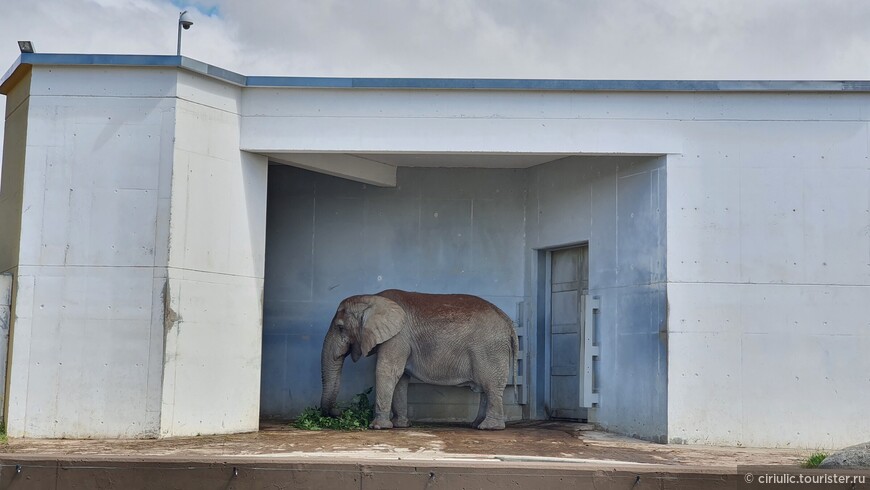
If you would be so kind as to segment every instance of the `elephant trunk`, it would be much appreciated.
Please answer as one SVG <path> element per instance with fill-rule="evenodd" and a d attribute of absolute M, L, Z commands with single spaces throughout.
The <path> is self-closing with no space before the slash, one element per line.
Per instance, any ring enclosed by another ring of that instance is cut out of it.
<path fill-rule="evenodd" d="M 324 415 L 339 416 L 339 411 L 335 405 L 339 391 L 341 374 L 345 358 L 347 355 L 347 347 L 341 345 L 341 338 L 331 327 L 324 341 L 321 359 L 322 393 L 320 405 L 321 412 Z"/>

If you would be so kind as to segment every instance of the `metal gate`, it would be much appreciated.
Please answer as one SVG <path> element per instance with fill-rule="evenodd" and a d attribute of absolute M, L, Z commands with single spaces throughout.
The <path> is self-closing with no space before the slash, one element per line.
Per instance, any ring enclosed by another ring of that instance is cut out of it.
<path fill-rule="evenodd" d="M 594 311 L 598 309 L 598 300 L 589 297 L 589 282 L 588 245 L 574 247 L 551 251 L 549 259 L 548 335 L 549 365 L 547 406 L 549 418 L 587 420 L 587 409 L 597 402 L 597 394 L 593 392 L 593 363 L 599 352 L 593 338 Z"/>

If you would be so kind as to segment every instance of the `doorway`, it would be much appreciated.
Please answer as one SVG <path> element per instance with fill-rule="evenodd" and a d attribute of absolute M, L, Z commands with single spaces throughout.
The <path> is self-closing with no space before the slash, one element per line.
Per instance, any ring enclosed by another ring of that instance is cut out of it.
<path fill-rule="evenodd" d="M 588 420 L 588 410 L 583 405 L 584 381 L 584 350 L 586 314 L 586 308 L 589 286 L 588 243 L 577 246 L 549 251 L 547 324 L 549 355 L 547 410 L 548 418 L 578 420 Z"/>

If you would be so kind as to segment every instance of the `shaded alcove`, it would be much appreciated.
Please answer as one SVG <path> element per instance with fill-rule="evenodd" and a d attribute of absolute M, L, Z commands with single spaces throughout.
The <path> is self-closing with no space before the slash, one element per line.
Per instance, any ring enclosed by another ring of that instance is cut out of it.
<path fill-rule="evenodd" d="M 619 400 L 604 395 L 614 411 L 632 420 L 656 418 L 655 431 L 664 430 L 666 355 L 658 334 L 664 311 L 664 157 L 568 157 L 524 168 L 398 167 L 397 187 L 378 187 L 280 164 L 269 166 L 261 408 L 263 419 L 288 419 L 320 401 L 320 354 L 323 337 L 338 303 L 347 296 L 393 288 L 436 293 L 466 293 L 479 295 L 496 304 L 514 319 L 523 338 L 523 381 L 529 382 L 517 405 L 506 395 L 510 418 L 546 418 L 543 389 L 546 372 L 544 345 L 536 339 L 544 327 L 536 299 L 540 283 L 536 259 L 547 250 L 585 241 L 590 244 L 590 283 L 597 295 L 606 297 L 600 320 L 614 327 L 605 335 L 603 351 L 631 353 L 637 360 L 622 367 L 615 365 L 616 354 L 603 358 L 601 379 Z M 408 395 L 412 420 L 472 420 L 477 407 L 477 396 L 468 389 L 412 384 Z M 374 384 L 374 357 L 354 363 L 346 360 L 339 400 L 348 400 L 352 395 Z M 621 377 L 634 377 L 629 386 L 643 385 L 640 391 L 649 397 L 644 401 L 626 398 L 623 390 L 615 386 Z M 635 404 L 634 408 L 613 406 L 615 402 Z M 631 336 L 617 334 L 618 326 Z"/>

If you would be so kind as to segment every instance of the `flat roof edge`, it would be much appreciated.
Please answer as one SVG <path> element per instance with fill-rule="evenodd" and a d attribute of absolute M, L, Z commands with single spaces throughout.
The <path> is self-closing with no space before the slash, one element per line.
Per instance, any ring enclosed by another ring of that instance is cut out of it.
<path fill-rule="evenodd" d="M 612 80 L 449 78 L 374 78 L 246 76 L 184 56 L 162 55 L 23 53 L 19 57 L 0 80 L 0 93 L 6 94 L 10 90 L 9 83 L 14 83 L 15 71 L 35 65 L 83 66 L 173 67 L 181 68 L 213 78 L 244 87 L 390 89 L 470 90 L 561 91 L 659 92 L 870 92 L 870 81 L 839 81 L 737 80 Z"/>

